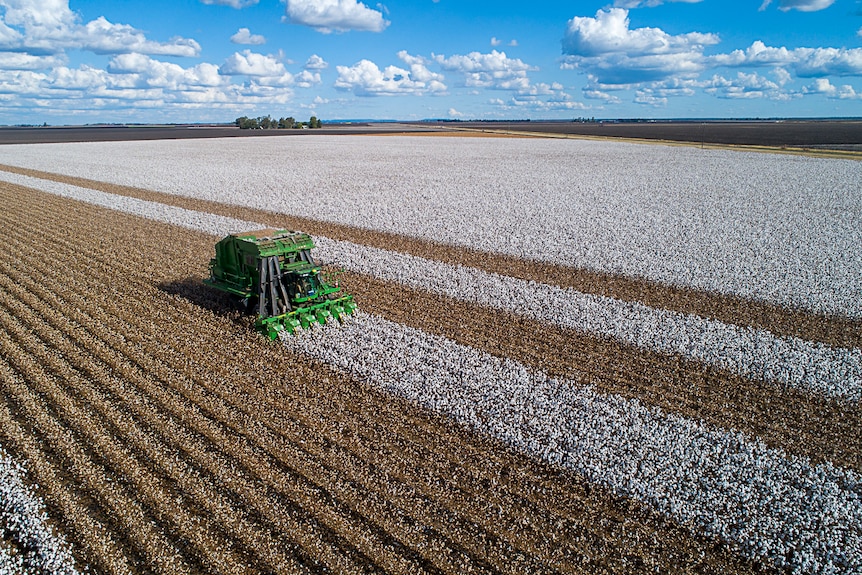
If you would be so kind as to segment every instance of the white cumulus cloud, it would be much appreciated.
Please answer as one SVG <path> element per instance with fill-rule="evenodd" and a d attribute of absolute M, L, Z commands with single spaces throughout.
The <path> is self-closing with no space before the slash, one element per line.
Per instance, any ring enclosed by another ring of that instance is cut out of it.
<path fill-rule="evenodd" d="M 305 70 L 321 70 L 326 69 L 329 65 L 323 58 L 316 54 L 312 54 L 306 62 L 304 66 Z"/>
<path fill-rule="evenodd" d="M 371 9 L 364 4 L 355 0 L 286 0 L 286 19 L 292 23 L 311 27 L 325 34 L 334 31 L 342 32 L 352 30 L 381 32 L 389 25 L 389 21 L 385 20 L 381 11 Z"/>
<path fill-rule="evenodd" d="M 88 23 L 83 27 L 85 34 L 76 34 L 69 47 L 89 50 L 97 53 L 110 54 L 129 52 L 137 52 L 155 55 L 182 56 L 190 57 L 199 55 L 200 45 L 194 40 L 178 38 L 165 43 L 155 42 L 147 39 L 143 33 L 128 25 L 110 23 L 104 17 L 100 17 Z"/>
<path fill-rule="evenodd" d="M 837 93 L 837 88 L 826 78 L 819 78 L 814 80 L 814 82 L 803 89 L 804 93 L 811 93 L 833 95 Z"/>
<path fill-rule="evenodd" d="M 575 17 L 569 21 L 567 31 L 563 41 L 563 54 L 582 56 L 591 56 L 612 53 L 622 53 L 634 56 L 683 53 L 699 49 L 706 45 L 716 44 L 720 41 L 716 34 L 695 32 L 674 36 L 669 34 L 658 28 L 650 27 L 631 29 L 627 9 L 598 10 L 595 18 L 585 17 Z"/>
<path fill-rule="evenodd" d="M 634 102 L 640 104 L 658 108 L 666 105 L 668 101 L 667 97 L 655 95 L 650 89 L 637 90 L 635 94 Z"/>
<path fill-rule="evenodd" d="M 50 84 L 52 88 L 77 91 L 97 89 L 108 85 L 111 81 L 108 73 L 104 70 L 97 69 L 83 64 L 81 67 L 75 69 L 62 66 L 55 68 L 52 72 L 52 76 L 50 80 Z M 123 82 L 117 82 L 118 85 Z"/>
<path fill-rule="evenodd" d="M 854 88 L 850 85 L 842 85 L 838 90 L 838 99 L 858 99 L 862 100 L 862 93 L 856 92 Z"/>
<path fill-rule="evenodd" d="M 0 52 L 0 70 L 40 70 L 53 68 L 62 64 L 65 59 L 54 55 L 43 56 L 12 52 Z"/>
<path fill-rule="evenodd" d="M 434 60 L 445 70 L 464 74 L 466 86 L 480 88 L 491 88 L 509 90 L 528 90 L 531 84 L 526 73 L 537 69 L 519 59 L 510 58 L 503 52 L 493 50 L 489 53 L 472 52 L 465 55 L 453 55 L 449 57 L 442 55 L 433 55 Z"/>
<path fill-rule="evenodd" d="M 240 9 L 249 6 L 256 5 L 259 0 L 201 0 L 202 4 L 213 5 L 222 5 L 231 7 L 236 9 Z"/>
<path fill-rule="evenodd" d="M 537 112 L 545 112 L 561 110 L 583 109 L 583 104 L 575 101 L 563 89 L 563 85 L 557 82 L 545 83 L 546 82 L 533 83 L 527 74 L 538 69 L 520 59 L 508 57 L 505 52 L 493 50 L 489 53 L 474 52 L 449 56 L 441 55 L 432 55 L 433 59 L 444 70 L 462 74 L 464 78 L 464 86 L 478 91 L 484 89 L 504 90 L 513 92 L 510 100 L 499 105 L 504 111 L 520 108 L 531 108 Z"/>
<path fill-rule="evenodd" d="M 862 94 L 856 92 L 854 88 L 850 85 L 835 86 L 827 78 L 817 78 L 810 84 L 803 88 L 803 92 L 807 94 L 821 94 L 834 99 L 862 99 Z"/>
<path fill-rule="evenodd" d="M 819 11 L 827 8 L 833 4 L 835 0 L 779 0 L 778 10 L 785 11 L 795 10 L 805 12 Z M 759 9 L 761 11 L 765 10 L 771 4 L 772 0 L 764 0 Z"/>
<path fill-rule="evenodd" d="M 321 77 L 319 72 L 312 72 L 308 70 L 304 70 L 294 76 L 294 82 L 296 86 L 303 88 L 309 88 L 321 83 Z"/>
<path fill-rule="evenodd" d="M 587 99 L 598 100 L 604 101 L 605 103 L 612 104 L 618 104 L 623 101 L 617 96 L 606 91 L 594 87 L 586 86 L 582 91 L 583 97 Z"/>
<path fill-rule="evenodd" d="M 218 69 L 220 74 L 226 76 L 247 76 L 253 78 L 255 86 L 268 86 L 275 87 L 292 85 L 295 77 L 287 71 L 283 63 L 274 56 L 257 53 L 245 49 L 242 53 L 236 52 L 227 58 L 223 64 Z"/>
<path fill-rule="evenodd" d="M 717 44 L 720 38 L 715 34 L 694 32 L 678 35 L 671 35 L 658 28 L 631 28 L 627 9 L 612 8 L 608 10 L 599 10 L 594 18 L 586 17 L 574 17 L 569 22 L 562 43 L 564 58 L 563 68 L 578 69 L 593 75 L 605 84 L 628 84 L 659 80 L 673 76 L 698 73 L 705 67 L 703 50 L 707 46 Z"/>
<path fill-rule="evenodd" d="M 765 45 L 762 41 L 755 41 L 745 50 L 736 50 L 728 54 L 717 55 L 711 58 L 717 66 L 777 66 L 790 67 L 799 77 L 812 77 L 833 75 L 850 76 L 862 74 L 862 48 L 811 48 L 803 47 L 791 49 L 784 47 L 773 47 Z"/>
<path fill-rule="evenodd" d="M 0 0 L 0 7 L 5 8 L 5 14 L 0 15 L 0 49 L 39 55 L 47 53 L 61 53 L 70 48 L 102 54 L 113 54 L 134 52 L 161 55 L 192 57 L 200 54 L 200 45 L 192 39 L 174 38 L 164 42 L 150 40 L 140 31 L 129 25 L 113 23 L 102 17 L 82 24 L 78 15 L 69 9 L 68 0 Z"/>
<path fill-rule="evenodd" d="M 68 0 L 1 0 L 0 4 L 5 10 L 5 22 L 10 25 L 23 27 L 27 31 L 40 30 L 65 30 L 77 24 L 78 17 L 69 9 Z"/>
<path fill-rule="evenodd" d="M 764 98 L 781 101 L 794 96 L 782 90 L 778 84 L 755 72 L 751 73 L 738 72 L 735 78 L 726 78 L 719 75 L 715 75 L 705 83 L 706 92 L 726 99 L 751 99 Z"/>
<path fill-rule="evenodd" d="M 266 40 L 264 36 L 256 34 L 251 34 L 249 28 L 240 28 L 237 32 L 230 37 L 230 41 L 235 44 L 252 45 L 261 45 L 266 43 Z"/>
<path fill-rule="evenodd" d="M 410 66 L 410 70 L 394 66 L 388 66 L 382 70 L 372 61 L 364 59 L 353 66 L 337 66 L 338 77 L 335 83 L 336 88 L 342 90 L 348 90 L 359 96 L 402 95 L 408 94 L 419 95 L 444 93 L 447 88 L 443 81 L 443 76 L 430 71 L 421 57 L 412 56 L 403 51 L 398 54 L 404 62 Z"/>
<path fill-rule="evenodd" d="M 143 54 L 122 54 L 116 56 L 109 62 L 108 71 L 117 74 L 128 74 L 135 75 L 137 86 L 156 87 L 172 90 L 188 89 L 193 87 L 210 86 L 218 86 L 225 83 L 225 79 L 219 73 L 218 67 L 212 64 L 204 63 L 188 68 L 172 63 L 160 61 Z"/>

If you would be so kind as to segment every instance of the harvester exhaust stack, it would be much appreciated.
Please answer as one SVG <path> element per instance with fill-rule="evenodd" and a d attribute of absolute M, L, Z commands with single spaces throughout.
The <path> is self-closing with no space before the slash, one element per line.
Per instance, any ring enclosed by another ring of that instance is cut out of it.
<path fill-rule="evenodd" d="M 273 340 L 283 331 L 293 334 L 299 328 L 306 328 L 315 323 L 325 324 L 330 317 L 342 321 L 344 316 L 352 314 L 356 308 L 353 298 L 338 287 L 329 284 L 312 258 L 310 251 L 314 245 L 310 236 L 302 232 L 269 229 L 253 232 L 229 235 L 216 244 L 216 257 L 210 261 L 210 276 L 205 283 L 239 297 L 249 308 L 258 310 L 255 326 Z"/>

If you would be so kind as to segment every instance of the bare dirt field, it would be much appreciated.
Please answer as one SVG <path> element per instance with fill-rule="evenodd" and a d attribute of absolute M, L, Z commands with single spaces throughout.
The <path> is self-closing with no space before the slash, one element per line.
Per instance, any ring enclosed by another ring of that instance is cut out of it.
<path fill-rule="evenodd" d="M 765 121 L 615 121 L 591 122 L 443 122 L 437 126 L 471 130 L 491 130 L 515 133 L 522 132 L 646 140 L 731 145 L 802 148 L 862 151 L 862 120 L 799 120 Z"/>
<path fill-rule="evenodd" d="M 440 131 L 436 126 L 420 126 L 395 123 L 357 123 L 353 124 L 329 124 L 320 129 L 243 130 L 229 125 L 211 125 L 119 126 L 114 125 L 102 126 L 24 127 L 0 127 L 0 145 L 6 144 L 84 142 L 180 139 L 196 139 L 242 137 L 277 137 L 322 135 L 430 133 Z"/>
<path fill-rule="evenodd" d="M 640 121 L 570 122 L 565 121 L 499 122 L 367 122 L 327 124 L 320 130 L 241 130 L 232 126 L 171 125 L 167 126 L 134 126 L 0 127 L 0 144 L 80 142 L 205 138 L 334 135 L 405 135 L 468 135 L 489 137 L 495 135 L 561 135 L 710 144 L 853 151 L 862 153 L 862 120 L 788 120 L 782 121 Z"/>

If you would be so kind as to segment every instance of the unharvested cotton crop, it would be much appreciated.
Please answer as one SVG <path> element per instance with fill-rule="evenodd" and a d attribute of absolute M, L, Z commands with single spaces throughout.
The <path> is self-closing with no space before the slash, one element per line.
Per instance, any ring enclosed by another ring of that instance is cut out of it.
<path fill-rule="evenodd" d="M 4 146 L 4 163 L 83 177 L 166 192 L 426 238 L 472 248 L 588 268 L 829 313 L 862 317 L 862 250 L 862 224 L 859 219 L 860 162 L 734 151 L 573 140 L 489 139 L 415 137 L 385 138 L 322 136 L 313 138 L 254 138 Z"/>
<path fill-rule="evenodd" d="M 46 523 L 47 519 L 42 503 L 22 481 L 26 471 L 0 448 L 0 530 L 4 537 L 14 542 L 16 549 L 14 555 L 0 542 L 0 574 L 33 574 L 72 575 L 78 573 L 68 546 L 62 536 L 56 535 Z"/>

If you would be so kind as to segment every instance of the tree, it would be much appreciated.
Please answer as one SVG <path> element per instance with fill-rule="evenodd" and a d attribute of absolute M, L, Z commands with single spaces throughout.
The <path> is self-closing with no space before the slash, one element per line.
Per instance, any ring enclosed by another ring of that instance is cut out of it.
<path fill-rule="evenodd" d="M 259 124 L 258 120 L 254 118 L 250 118 L 246 116 L 235 119 L 235 124 L 241 129 L 255 129 L 259 128 Z"/>
<path fill-rule="evenodd" d="M 322 128 L 322 121 L 313 115 L 308 122 L 301 122 L 292 117 L 282 117 L 277 120 L 268 115 L 255 118 L 250 118 L 246 115 L 235 119 L 235 125 L 241 129 L 300 129 L 305 127 L 312 128 Z"/>

